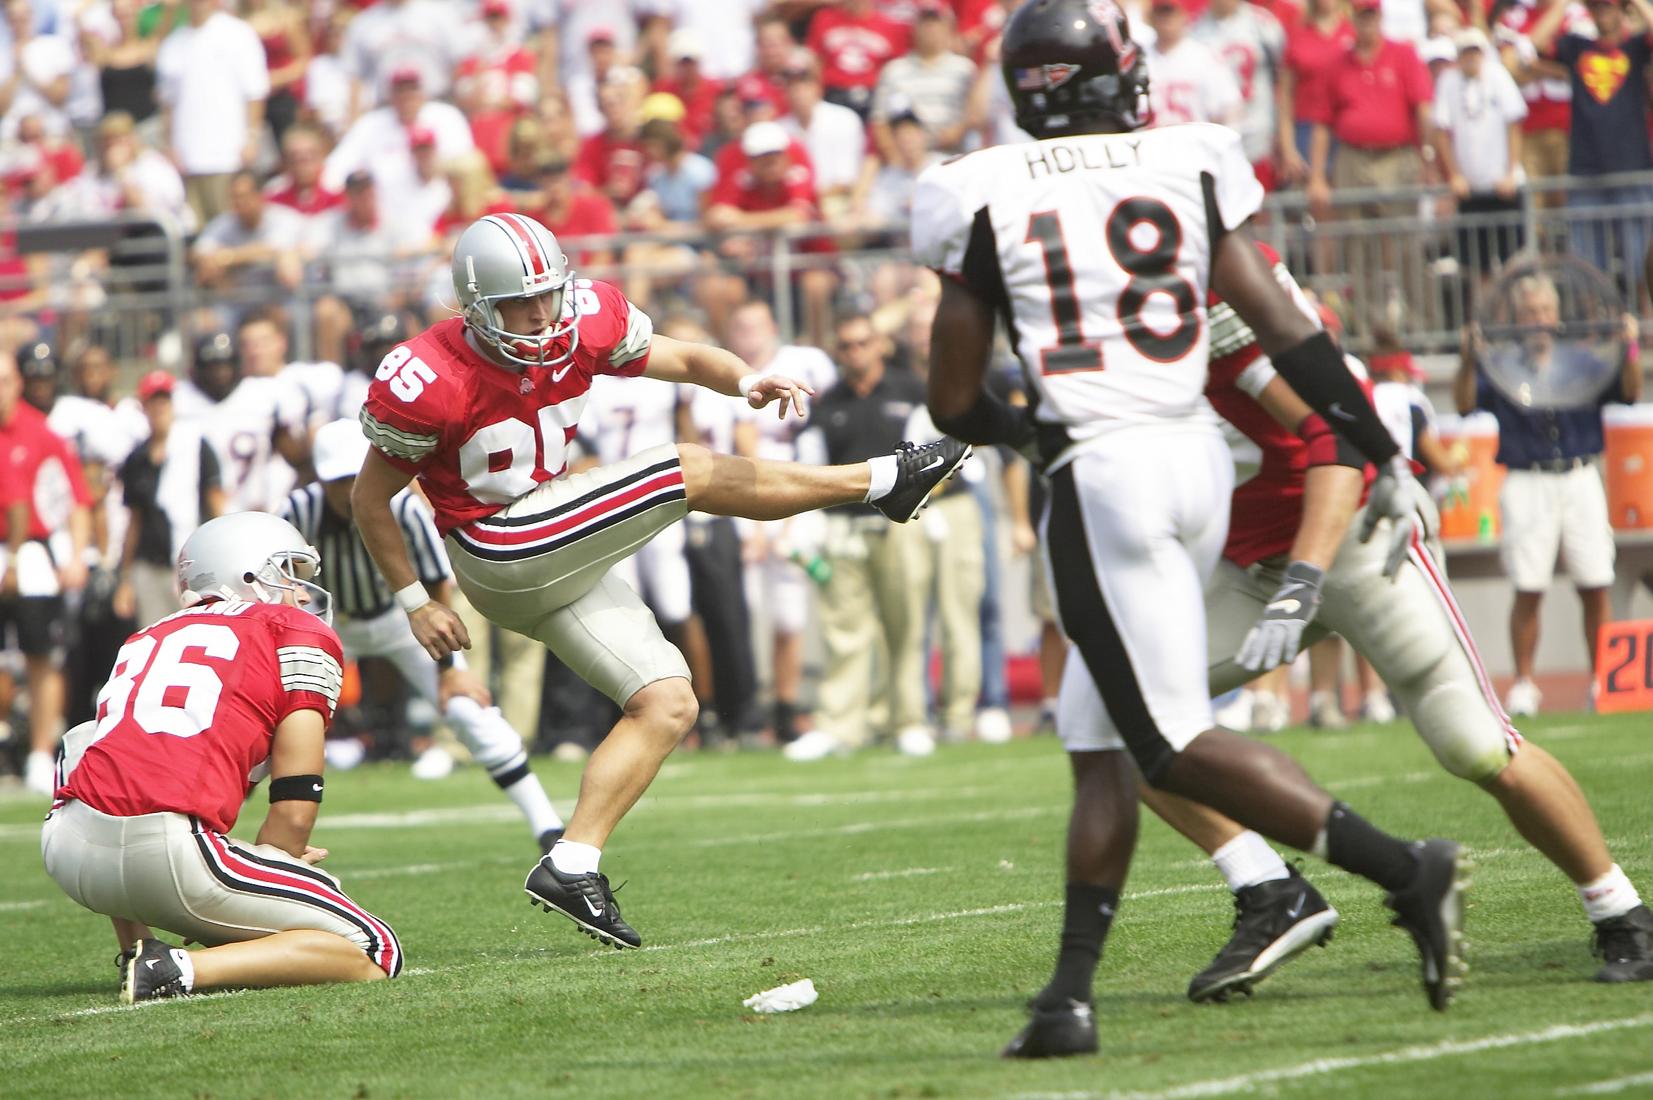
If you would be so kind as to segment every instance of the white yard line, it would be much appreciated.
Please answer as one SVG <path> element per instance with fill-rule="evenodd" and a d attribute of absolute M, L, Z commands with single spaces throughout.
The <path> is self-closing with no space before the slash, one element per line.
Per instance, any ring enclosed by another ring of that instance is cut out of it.
<path fill-rule="evenodd" d="M 45 899 L 0 903 L 0 912 L 8 912 L 28 910 L 43 907 L 48 904 Z"/>
<path fill-rule="evenodd" d="M 851 876 L 851 881 L 862 882 L 867 882 L 933 875 L 953 868 L 912 867 L 903 869 L 864 872 Z"/>
<path fill-rule="evenodd" d="M 1470 1040 L 1451 1040 L 1433 1044 L 1400 1048 L 1368 1055 L 1319 1059 L 1294 1066 L 1193 1082 L 1161 1091 L 1135 1092 L 1070 1091 L 1019 1094 L 1014 1100 L 1193 1100 L 1250 1091 L 1262 1086 L 1329 1075 L 1375 1066 L 1412 1064 L 1492 1050 L 1562 1041 L 1607 1032 L 1653 1026 L 1653 1014 L 1631 1018 L 1578 1025 L 1558 1025 L 1536 1031 L 1502 1034 Z"/>
<path fill-rule="evenodd" d="M 1555 1095 L 1560 1096 L 1579 1096 L 1608 1095 L 1644 1085 L 1653 1085 L 1653 1072 L 1646 1072 L 1558 1090 Z"/>

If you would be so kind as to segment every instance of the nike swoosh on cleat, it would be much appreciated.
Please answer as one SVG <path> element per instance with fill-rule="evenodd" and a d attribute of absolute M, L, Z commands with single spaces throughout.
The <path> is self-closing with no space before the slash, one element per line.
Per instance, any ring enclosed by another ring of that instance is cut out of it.
<path fill-rule="evenodd" d="M 1287 912 L 1288 918 L 1295 920 L 1301 913 L 1306 901 L 1306 895 L 1299 895 L 1295 903 Z"/>
<path fill-rule="evenodd" d="M 938 456 L 918 471 L 920 473 L 925 473 L 942 465 L 944 461 L 942 457 Z"/>
<path fill-rule="evenodd" d="M 149 959 L 145 960 L 147 967 L 152 970 L 157 964 L 157 959 Z"/>
<path fill-rule="evenodd" d="M 604 907 L 594 906 L 589 898 L 582 897 L 582 899 L 593 916 L 600 917 L 604 911 Z"/>

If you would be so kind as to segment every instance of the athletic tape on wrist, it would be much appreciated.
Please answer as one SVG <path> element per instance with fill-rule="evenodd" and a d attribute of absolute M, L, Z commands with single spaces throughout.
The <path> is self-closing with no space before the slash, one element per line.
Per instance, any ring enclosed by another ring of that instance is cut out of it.
<path fill-rule="evenodd" d="M 762 372 L 751 372 L 741 378 L 738 384 L 739 394 L 742 398 L 747 398 L 751 392 L 765 376 Z"/>
<path fill-rule="evenodd" d="M 431 597 L 422 583 L 416 581 L 399 590 L 394 595 L 395 601 L 407 614 L 411 614 L 430 601 Z"/>

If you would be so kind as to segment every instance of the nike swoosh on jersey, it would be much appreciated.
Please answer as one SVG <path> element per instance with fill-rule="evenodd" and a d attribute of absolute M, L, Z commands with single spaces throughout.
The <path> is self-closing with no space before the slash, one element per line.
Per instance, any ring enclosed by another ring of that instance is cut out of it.
<path fill-rule="evenodd" d="M 553 384 L 560 383 L 563 378 L 573 369 L 573 363 L 569 363 L 560 369 L 553 369 L 551 373 L 551 379 Z"/>

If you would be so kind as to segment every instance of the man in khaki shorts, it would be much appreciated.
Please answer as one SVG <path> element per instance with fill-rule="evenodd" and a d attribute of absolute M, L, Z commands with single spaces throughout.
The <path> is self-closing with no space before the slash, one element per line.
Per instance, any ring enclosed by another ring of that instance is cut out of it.
<path fill-rule="evenodd" d="M 186 607 L 132 636 L 121 649 L 98 702 L 99 721 L 85 723 L 67 736 L 53 806 L 42 831 L 45 870 L 75 902 L 111 918 L 121 947 L 122 999 L 129 1003 L 215 989 L 376 980 L 399 974 L 404 957 L 391 927 L 345 895 L 336 879 L 314 866 L 328 853 L 308 844 L 322 797 L 323 743 L 342 682 L 340 642 L 328 623 L 328 594 L 311 583 L 320 563 L 292 525 L 269 514 L 245 512 L 210 520 L 182 545 L 178 569 Z M 252 846 L 229 838 L 256 773 L 269 773 L 269 812 Z M 208 946 L 189 952 L 153 937 L 151 926 Z"/>
<path fill-rule="evenodd" d="M 414 634 L 438 661 L 470 643 L 464 625 L 419 586 L 388 504 L 416 475 L 432 504 L 460 587 L 475 608 L 495 624 L 534 638 L 623 708 L 623 716 L 589 760 L 567 831 L 524 884 L 532 900 L 567 916 L 591 936 L 617 947 L 639 947 L 642 939 L 622 918 L 598 866 L 602 845 L 698 715 L 686 663 L 637 595 L 609 568 L 690 510 L 766 521 L 846 502 L 867 501 L 898 523 L 912 518 L 971 451 L 950 438 L 850 466 L 818 467 L 733 457 L 690 444 L 661 445 L 619 462 L 565 477 L 566 455 L 594 376 L 647 376 L 709 389 L 802 415 L 810 386 L 777 373 L 755 373 L 728 351 L 655 335 L 650 319 L 613 286 L 574 278 L 553 235 L 530 217 L 506 214 L 484 216 L 462 233 L 453 254 L 453 285 L 462 312 L 393 349 L 380 364 L 359 420 L 372 446 L 353 491 L 354 516 L 366 545 L 409 618 Z"/>

